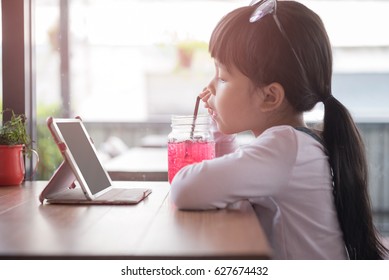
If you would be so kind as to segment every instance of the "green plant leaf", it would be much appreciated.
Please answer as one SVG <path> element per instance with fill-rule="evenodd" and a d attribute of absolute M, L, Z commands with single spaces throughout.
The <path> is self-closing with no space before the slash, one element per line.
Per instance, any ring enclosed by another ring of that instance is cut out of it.
<path fill-rule="evenodd" d="M 25 152 L 29 157 L 31 154 L 31 139 L 27 132 L 26 125 L 26 117 L 22 114 L 16 115 L 12 109 L 7 109 L 1 112 L 2 118 L 5 112 L 10 111 L 11 113 L 11 120 L 4 122 L 0 129 L 0 145 L 25 145 Z"/>

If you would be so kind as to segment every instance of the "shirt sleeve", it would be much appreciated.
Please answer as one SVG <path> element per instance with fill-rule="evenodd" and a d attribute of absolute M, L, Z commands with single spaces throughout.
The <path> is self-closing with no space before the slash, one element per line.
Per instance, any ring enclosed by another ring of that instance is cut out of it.
<path fill-rule="evenodd" d="M 281 192 L 287 184 L 289 176 L 296 160 L 297 141 L 295 133 L 293 128 L 284 126 L 270 129 L 266 131 L 251 144 L 243 147 L 232 153 L 210 160 L 206 160 L 200 163 L 187 166 L 180 170 L 176 175 L 171 184 L 171 197 L 176 206 L 181 209 L 206 209 L 225 208 L 228 204 L 245 199 L 253 199 L 265 196 L 274 196 Z"/>

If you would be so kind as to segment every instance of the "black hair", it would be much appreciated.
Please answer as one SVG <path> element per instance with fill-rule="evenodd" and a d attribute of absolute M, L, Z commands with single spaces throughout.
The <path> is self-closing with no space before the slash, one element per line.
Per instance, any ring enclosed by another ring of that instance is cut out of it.
<path fill-rule="evenodd" d="M 229 13 L 218 23 L 211 36 L 209 48 L 211 55 L 228 68 L 233 65 L 251 80 L 255 86 L 260 87 L 277 81 L 284 87 L 286 98 L 296 112 L 305 112 L 311 110 L 319 102 L 323 102 L 325 107 L 322 136 L 325 148 L 329 159 L 333 180 L 333 191 L 335 206 L 345 245 L 350 259 L 382 259 L 387 250 L 380 241 L 378 233 L 374 227 L 368 190 L 368 168 L 362 138 L 348 110 L 332 94 L 331 84 L 332 76 L 332 54 L 330 42 L 323 24 L 319 16 L 300 3 L 293 1 L 278 1 L 277 15 L 303 67 L 299 64 L 288 42 L 279 30 L 271 14 L 254 23 L 250 23 L 249 19 L 256 6 L 241 7 Z"/>

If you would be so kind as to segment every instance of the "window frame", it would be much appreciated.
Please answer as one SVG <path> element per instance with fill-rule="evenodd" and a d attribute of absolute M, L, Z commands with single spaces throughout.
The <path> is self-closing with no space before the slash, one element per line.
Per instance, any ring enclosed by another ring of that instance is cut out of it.
<path fill-rule="evenodd" d="M 33 7 L 35 0 L 1 0 L 2 20 L 2 60 L 3 102 L 3 109 L 10 108 L 17 114 L 24 114 L 27 119 L 27 131 L 31 137 L 33 143 L 36 143 L 36 115 L 35 72 L 35 55 L 33 29 L 34 31 L 34 11 Z M 26 178 L 31 178 L 35 159 L 31 158 L 25 160 L 26 170 Z M 3 121 L 10 120 L 10 114 L 5 114 Z"/>

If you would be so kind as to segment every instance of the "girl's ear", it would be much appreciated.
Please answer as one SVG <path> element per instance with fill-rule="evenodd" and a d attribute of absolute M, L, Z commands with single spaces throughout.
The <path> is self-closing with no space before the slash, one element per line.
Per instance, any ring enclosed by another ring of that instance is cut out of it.
<path fill-rule="evenodd" d="M 283 86 L 281 84 L 274 82 L 262 88 L 261 92 L 259 93 L 261 96 L 262 101 L 261 99 L 260 109 L 264 112 L 268 112 L 273 111 L 279 108 L 283 102 L 285 98 L 285 94 Z"/>

